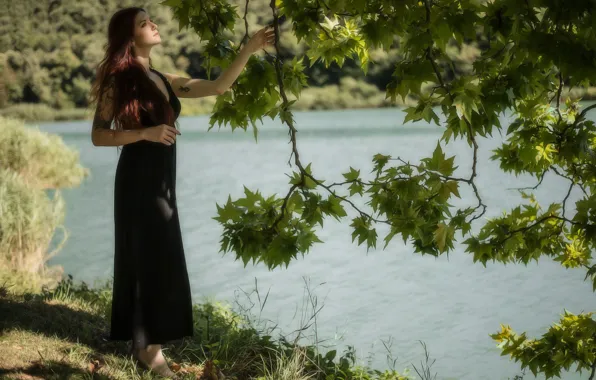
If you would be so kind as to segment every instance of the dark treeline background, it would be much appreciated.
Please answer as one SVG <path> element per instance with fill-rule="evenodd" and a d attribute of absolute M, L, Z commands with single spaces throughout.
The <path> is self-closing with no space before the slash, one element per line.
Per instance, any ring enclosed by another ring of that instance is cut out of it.
<path fill-rule="evenodd" d="M 169 8 L 159 5 L 159 1 L 151 0 L 144 3 L 128 0 L 0 0 L 0 68 L 3 87 L 0 91 L 0 114 L 32 120 L 73 119 L 89 117 L 88 96 L 96 66 L 103 57 L 109 18 L 119 8 L 129 6 L 144 6 L 159 27 L 163 42 L 152 51 L 152 63 L 158 70 L 198 78 L 206 78 L 203 48 L 204 44 L 192 30 L 179 30 Z M 370 53 L 373 61 L 366 76 L 356 61 L 348 60 L 342 68 L 334 64 L 328 68 L 318 61 L 311 68 L 307 57 L 303 57 L 310 88 L 305 90 L 296 105 L 297 109 L 318 109 L 395 106 L 385 98 L 385 87 L 391 79 L 395 63 L 401 58 L 397 42 L 396 48 L 386 52 L 379 49 Z M 460 47 L 453 42 L 449 52 L 456 72 L 464 73 L 472 69 L 472 63 L 483 48 L 483 38 L 479 35 L 478 39 Z M 251 35 L 272 19 L 269 0 L 250 0 L 248 22 Z M 288 60 L 304 54 L 305 45 L 297 42 L 291 31 L 291 21 L 283 25 L 280 41 L 283 58 Z M 210 111 L 214 99 L 183 99 L 183 115 L 201 114 Z M 238 44 L 244 33 L 244 25 L 241 17 L 231 38 Z M 242 17 L 245 0 L 232 0 L 238 7 L 237 11 Z M 218 75 L 218 69 L 214 68 L 211 73 Z"/>

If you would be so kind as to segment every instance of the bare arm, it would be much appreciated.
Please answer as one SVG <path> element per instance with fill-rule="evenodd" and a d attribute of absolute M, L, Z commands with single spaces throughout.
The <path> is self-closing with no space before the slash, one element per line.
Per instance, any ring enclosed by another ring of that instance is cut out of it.
<path fill-rule="evenodd" d="M 164 74 L 170 83 L 175 95 L 179 98 L 198 98 L 217 95 L 221 95 L 229 89 L 243 70 L 248 61 L 252 53 L 250 50 L 243 47 L 235 59 L 225 71 L 215 80 L 210 80 L 195 78 L 182 77 L 175 74 L 165 73 Z"/>
<path fill-rule="evenodd" d="M 253 51 L 245 45 L 240 51 L 234 60 L 227 69 L 222 72 L 221 74 L 215 81 L 217 84 L 217 88 L 223 93 L 229 89 L 236 80 L 243 70 L 247 63 L 250 57 L 253 53 Z"/>
<path fill-rule="evenodd" d="M 196 98 L 223 94 L 232 86 L 243 70 L 252 54 L 258 50 L 272 44 L 275 39 L 275 35 L 272 25 L 268 25 L 257 32 L 239 52 L 235 59 L 225 71 L 214 81 L 195 78 L 190 78 L 182 77 L 172 74 L 164 73 L 171 85 L 176 96 L 180 98 Z"/>
<path fill-rule="evenodd" d="M 92 125 L 91 139 L 94 146 L 118 146 L 133 143 L 144 139 L 144 129 L 116 131 L 111 129 L 113 118 L 113 110 L 114 88 L 113 82 L 106 87 L 98 101 Z"/>
<path fill-rule="evenodd" d="M 164 76 L 168 79 L 177 98 L 198 98 L 210 96 L 219 95 L 223 93 L 223 91 L 217 87 L 218 85 L 216 81 L 196 78 L 191 78 L 179 76 L 175 74 L 164 73 Z"/>

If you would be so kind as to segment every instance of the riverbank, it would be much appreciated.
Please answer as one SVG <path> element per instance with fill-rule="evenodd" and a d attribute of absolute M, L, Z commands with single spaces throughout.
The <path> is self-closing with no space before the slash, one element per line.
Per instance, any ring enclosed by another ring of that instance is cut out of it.
<path fill-rule="evenodd" d="M 375 86 L 363 81 L 358 81 L 349 77 L 341 78 L 339 85 L 329 85 L 321 87 L 313 87 L 303 90 L 299 99 L 294 103 L 293 108 L 298 111 L 315 110 L 374 108 L 380 108 L 402 106 L 407 103 L 400 102 L 392 103 L 390 99 L 385 99 L 385 92 L 380 90 Z M 94 109 L 88 108 L 54 109 L 45 104 L 19 103 L 0 109 L 0 116 L 17 118 L 29 122 L 38 122 L 93 119 Z M 180 98 L 181 104 L 181 116 L 194 116 L 210 114 L 216 101 L 216 97 L 195 98 Z M 289 94 L 289 100 L 297 99 Z"/>
<path fill-rule="evenodd" d="M 0 379 L 54 379 L 77 378 L 120 379 L 154 379 L 149 371 L 138 370 L 128 355 L 128 342 L 113 342 L 108 340 L 111 299 L 111 281 L 90 288 L 85 282 L 76 283 L 70 275 L 61 279 L 55 286 L 34 289 L 21 273 L 3 271 L 0 287 Z M 195 327 L 194 335 L 163 346 L 163 352 L 173 371 L 185 379 L 217 379 L 213 372 L 218 369 L 230 380 L 256 379 L 262 380 L 351 379 L 405 380 L 414 378 L 407 375 L 407 370 L 401 374 L 395 371 L 376 371 L 359 365 L 353 350 L 340 354 L 333 350 L 322 353 L 316 345 L 295 345 L 294 340 L 274 337 L 274 330 L 264 326 L 247 312 L 239 313 L 228 305 L 214 302 L 193 305 Z M 308 334 L 309 327 L 300 334 Z"/>
<path fill-rule="evenodd" d="M 303 91 L 300 98 L 294 103 L 293 109 L 299 111 L 349 109 L 401 107 L 414 105 L 417 103 L 412 99 L 407 99 L 404 103 L 399 96 L 395 103 L 385 98 L 386 94 L 373 85 L 347 77 L 342 79 L 340 84 L 308 88 Z M 21 103 L 0 109 L 0 116 L 17 118 L 29 122 L 43 122 L 81 120 L 92 120 L 94 110 L 89 108 L 54 109 L 45 104 L 39 104 Z M 181 98 L 181 116 L 196 116 L 210 114 L 216 101 L 215 97 L 193 99 Z M 563 99 L 569 98 L 589 101 L 596 100 L 596 87 L 564 89 L 562 95 Z M 290 94 L 290 100 L 294 99 Z"/>

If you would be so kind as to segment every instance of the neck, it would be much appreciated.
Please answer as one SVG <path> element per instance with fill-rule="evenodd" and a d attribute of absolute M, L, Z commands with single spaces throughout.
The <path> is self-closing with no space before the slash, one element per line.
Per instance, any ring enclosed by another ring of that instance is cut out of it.
<path fill-rule="evenodd" d="M 150 48 L 146 49 L 135 49 L 134 59 L 138 62 L 144 67 L 147 72 L 149 72 L 149 60 Z"/>

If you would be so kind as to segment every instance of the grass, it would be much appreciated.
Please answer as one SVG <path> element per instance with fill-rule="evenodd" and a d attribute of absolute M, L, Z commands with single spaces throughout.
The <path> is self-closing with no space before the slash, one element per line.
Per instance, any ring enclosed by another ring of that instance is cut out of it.
<path fill-rule="evenodd" d="M 89 170 L 81 166 L 79 160 L 79 152 L 67 146 L 59 135 L 52 135 L 32 127 L 26 127 L 22 121 L 0 116 L 0 268 L 13 269 L 19 274 L 20 284 L 43 285 L 48 280 L 56 282 L 62 274 L 59 268 L 46 268 L 45 263 L 61 249 L 67 238 L 67 234 L 63 226 L 65 205 L 59 188 L 78 186 L 85 177 L 89 175 Z M 63 233 L 63 240 L 54 251 L 48 252 L 48 248 L 55 231 L 60 228 Z M 47 191 L 54 191 L 51 197 Z"/>
<path fill-rule="evenodd" d="M 31 273 L 35 279 L 48 277 L 48 269 L 44 264 L 60 250 L 66 239 L 66 233 L 61 244 L 51 252 L 47 251 L 48 246 L 57 228 L 61 227 L 64 219 L 64 209 L 65 205 L 60 193 L 56 192 L 52 198 L 48 197 L 43 189 L 31 188 L 22 176 L 10 170 L 0 168 L 0 268 L 9 268 L 18 270 L 22 277 L 27 273 Z M 32 281 L 24 278 L 22 282 Z"/>
<path fill-rule="evenodd" d="M 0 292 L 0 379 L 154 379 L 152 372 L 138 369 L 128 355 L 129 342 L 108 341 L 111 300 L 111 281 L 90 288 L 85 282 L 75 284 L 71 275 L 51 287 L 45 285 L 40 289 L 23 288 L 17 272 L 1 272 Z M 357 364 L 353 350 L 349 349 L 341 358 L 335 358 L 335 351 L 321 353 L 317 344 L 300 346 L 297 342 L 309 329 L 305 328 L 292 340 L 286 336 L 272 337 L 276 328 L 265 327 L 246 309 L 241 312 L 232 310 L 231 306 L 214 302 L 193 305 L 195 335 L 163 345 L 163 351 L 172 369 L 186 379 L 218 379 L 210 371 L 220 369 L 228 379 L 289 380 L 344 379 L 364 379 L 403 380 L 411 378 L 392 370 L 375 371 Z M 316 313 L 308 319 L 316 318 Z"/>

